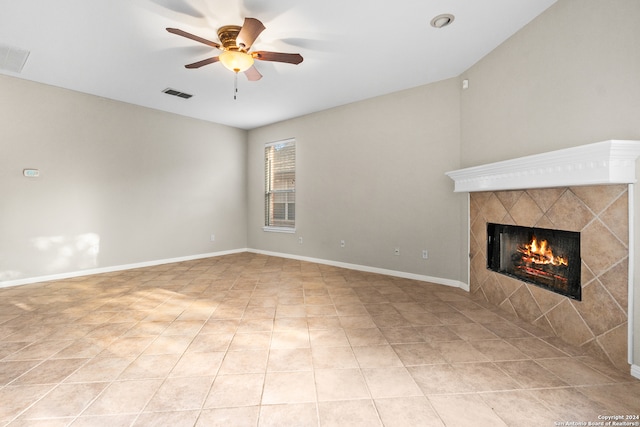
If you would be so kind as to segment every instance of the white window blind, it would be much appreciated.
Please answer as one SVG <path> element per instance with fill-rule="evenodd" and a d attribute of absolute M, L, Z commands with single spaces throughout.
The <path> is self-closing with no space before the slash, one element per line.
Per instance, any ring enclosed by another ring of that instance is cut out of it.
<path fill-rule="evenodd" d="M 265 144 L 265 228 L 280 229 L 284 231 L 293 231 L 295 227 L 295 139 Z"/>

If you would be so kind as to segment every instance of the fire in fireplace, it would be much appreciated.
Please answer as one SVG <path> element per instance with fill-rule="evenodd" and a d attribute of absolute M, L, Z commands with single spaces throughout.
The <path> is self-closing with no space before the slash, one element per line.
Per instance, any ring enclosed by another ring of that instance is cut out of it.
<path fill-rule="evenodd" d="M 541 287 L 577 300 L 581 300 L 581 282 L 580 233 L 562 230 L 557 230 L 510 225 L 487 223 L 487 268 L 491 270 Z"/>

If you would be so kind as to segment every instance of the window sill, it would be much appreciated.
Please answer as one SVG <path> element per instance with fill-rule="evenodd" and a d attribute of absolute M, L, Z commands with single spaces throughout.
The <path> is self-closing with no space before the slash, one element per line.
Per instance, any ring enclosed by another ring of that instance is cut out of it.
<path fill-rule="evenodd" d="M 290 233 L 295 233 L 296 229 L 294 228 L 284 227 L 279 227 L 265 226 L 262 231 L 269 232 Z"/>

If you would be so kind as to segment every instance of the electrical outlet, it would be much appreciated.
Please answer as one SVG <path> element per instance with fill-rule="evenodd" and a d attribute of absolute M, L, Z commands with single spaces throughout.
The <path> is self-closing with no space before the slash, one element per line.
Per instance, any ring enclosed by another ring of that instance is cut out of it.
<path fill-rule="evenodd" d="M 340 247 L 343 248 L 345 247 L 345 240 L 341 240 L 340 243 Z"/>
<path fill-rule="evenodd" d="M 211 242 L 215 241 L 215 235 L 213 234 L 210 235 L 210 240 Z"/>
<path fill-rule="evenodd" d="M 422 251 L 422 258 L 424 259 L 428 259 L 428 252 L 426 249 Z"/>
<path fill-rule="evenodd" d="M 400 254 L 400 248 L 398 247 L 397 246 L 394 250 L 394 254 L 395 256 L 399 256 Z"/>
<path fill-rule="evenodd" d="M 298 242 L 300 243 L 298 244 L 303 244 L 303 237 L 299 237 Z"/>

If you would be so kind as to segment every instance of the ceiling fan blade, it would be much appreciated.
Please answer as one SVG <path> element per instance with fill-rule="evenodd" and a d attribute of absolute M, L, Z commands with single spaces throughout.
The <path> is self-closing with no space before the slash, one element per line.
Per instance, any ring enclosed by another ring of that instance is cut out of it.
<path fill-rule="evenodd" d="M 249 81 L 255 81 L 259 80 L 263 77 L 262 76 L 257 69 L 253 66 L 252 66 L 244 72 L 246 76 Z"/>
<path fill-rule="evenodd" d="M 250 54 L 256 59 L 265 61 L 284 62 L 282 63 L 298 64 L 303 61 L 303 57 L 299 54 L 294 54 L 277 52 L 259 51 L 255 51 Z"/>
<path fill-rule="evenodd" d="M 166 28 L 167 31 L 173 34 L 179 35 L 215 48 L 220 48 L 220 44 L 203 38 L 184 31 L 176 28 Z"/>
<path fill-rule="evenodd" d="M 216 56 L 190 64 L 185 65 L 186 68 L 193 69 L 199 68 L 205 65 L 206 65 L 220 61 L 218 56 Z"/>
<path fill-rule="evenodd" d="M 244 23 L 241 29 L 236 38 L 236 44 L 240 47 L 248 50 L 262 31 L 266 29 L 262 22 L 257 19 L 253 18 L 245 18 Z"/>

